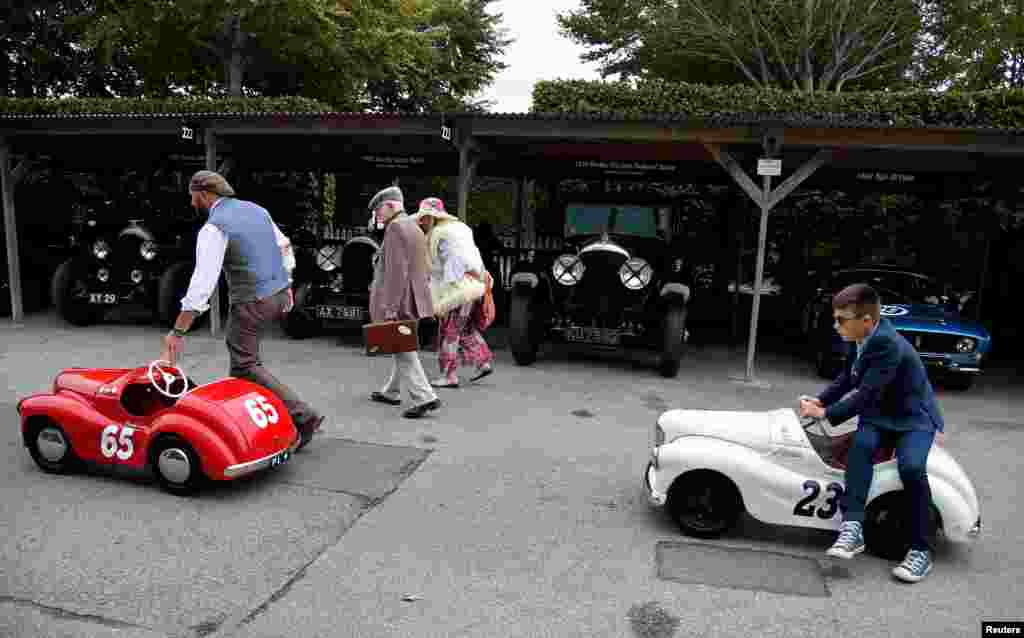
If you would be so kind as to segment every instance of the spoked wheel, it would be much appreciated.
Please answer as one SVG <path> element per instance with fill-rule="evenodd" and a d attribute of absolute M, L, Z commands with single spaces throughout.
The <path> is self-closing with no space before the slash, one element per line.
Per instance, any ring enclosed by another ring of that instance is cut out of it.
<path fill-rule="evenodd" d="M 698 470 L 682 475 L 676 479 L 669 491 L 668 498 L 668 508 L 672 516 L 684 534 L 702 538 L 712 538 L 717 537 L 729 530 L 735 523 L 743 508 L 739 493 L 731 481 L 719 473 L 706 470 Z"/>
<path fill-rule="evenodd" d="M 864 529 L 865 543 L 869 551 L 877 556 L 890 560 L 902 560 L 910 547 L 910 522 L 908 498 L 904 489 L 882 495 L 871 502 L 865 510 Z M 929 536 L 934 539 L 941 524 L 940 516 L 932 504 L 929 509 Z"/>
<path fill-rule="evenodd" d="M 48 421 L 32 429 L 28 434 L 27 441 L 30 454 L 38 466 L 45 472 L 56 474 L 64 474 L 74 470 L 78 463 L 78 459 L 72 448 L 70 440 L 62 428 L 53 422 Z"/>
<path fill-rule="evenodd" d="M 509 330 L 509 346 L 517 365 L 528 366 L 535 362 L 538 352 L 538 342 L 536 338 L 536 330 L 532 295 L 514 290 L 510 301 Z"/>
<path fill-rule="evenodd" d="M 193 448 L 183 439 L 173 434 L 160 438 L 151 453 L 151 463 L 155 474 L 162 488 L 173 494 L 183 496 L 192 494 L 204 483 L 206 478 L 202 470 L 200 460 Z"/>

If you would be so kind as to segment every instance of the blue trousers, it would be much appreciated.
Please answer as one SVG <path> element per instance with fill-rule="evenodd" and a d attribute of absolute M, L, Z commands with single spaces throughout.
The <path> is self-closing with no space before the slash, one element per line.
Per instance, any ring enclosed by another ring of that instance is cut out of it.
<path fill-rule="evenodd" d="M 873 457 L 877 449 L 884 443 L 888 446 L 895 447 L 899 474 L 904 487 L 910 512 L 911 549 L 928 550 L 929 513 L 931 494 L 926 472 L 927 458 L 935 435 L 935 431 L 895 431 L 881 429 L 861 423 L 856 431 L 853 444 L 848 454 L 846 474 L 846 489 L 843 501 L 844 520 L 863 522 L 867 497 L 873 475 Z"/>

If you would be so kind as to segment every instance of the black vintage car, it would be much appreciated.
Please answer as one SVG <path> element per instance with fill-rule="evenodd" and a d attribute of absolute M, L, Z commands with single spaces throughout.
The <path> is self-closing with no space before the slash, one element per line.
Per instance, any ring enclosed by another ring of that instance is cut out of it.
<path fill-rule="evenodd" d="M 529 365 L 535 361 L 539 345 L 546 340 L 584 343 L 598 346 L 651 348 L 660 352 L 659 372 L 668 378 L 678 374 L 686 336 L 686 323 L 690 289 L 680 249 L 671 240 L 668 206 L 572 203 L 565 206 L 564 251 L 559 254 L 530 254 L 515 266 L 511 276 L 512 290 L 509 306 L 509 344 L 517 365 Z"/>
<path fill-rule="evenodd" d="M 76 253 L 57 268 L 51 282 L 51 297 L 59 315 L 73 325 L 87 325 L 101 321 L 112 308 L 129 304 L 148 308 L 161 323 L 171 325 L 179 312 L 181 299 L 187 290 L 194 268 L 195 239 L 199 224 L 191 222 L 162 225 L 156 232 L 143 220 L 131 220 L 125 223 L 100 223 L 89 219 L 78 238 Z M 222 313 L 226 308 L 226 287 L 222 276 L 220 288 Z"/>
<path fill-rule="evenodd" d="M 309 235 L 303 235 L 304 240 L 292 239 L 296 256 L 296 269 L 294 274 L 295 308 L 283 318 L 284 331 L 293 338 L 306 338 L 325 331 L 356 330 L 369 321 L 369 290 L 373 275 L 373 258 L 380 245 L 364 231 L 350 231 L 346 238 L 311 240 Z"/>

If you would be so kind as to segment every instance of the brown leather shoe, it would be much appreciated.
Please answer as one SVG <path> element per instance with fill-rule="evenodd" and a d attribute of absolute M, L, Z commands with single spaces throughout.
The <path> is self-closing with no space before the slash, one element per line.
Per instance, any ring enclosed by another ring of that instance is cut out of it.
<path fill-rule="evenodd" d="M 307 445 L 310 443 L 315 433 L 320 429 L 325 418 L 323 415 L 298 428 L 301 439 L 300 440 L 296 451 L 302 450 Z"/>
<path fill-rule="evenodd" d="M 440 399 L 436 399 L 413 407 L 403 412 L 403 416 L 407 418 L 421 418 L 429 411 L 437 410 L 441 405 Z"/>
<path fill-rule="evenodd" d="M 380 392 L 376 391 L 371 394 L 371 400 L 377 402 L 384 403 L 390 405 L 401 405 L 401 399 L 394 399 Z"/>

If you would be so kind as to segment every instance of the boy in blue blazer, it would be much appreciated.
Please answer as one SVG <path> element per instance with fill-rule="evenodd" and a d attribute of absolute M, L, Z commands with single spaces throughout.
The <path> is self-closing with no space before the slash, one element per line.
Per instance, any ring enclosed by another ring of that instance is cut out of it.
<path fill-rule="evenodd" d="M 893 576 L 908 582 L 919 582 L 933 567 L 927 538 L 931 497 L 926 471 L 927 457 L 937 432 L 943 432 L 944 422 L 922 361 L 913 347 L 881 314 L 878 292 L 866 284 L 854 284 L 835 294 L 832 304 L 835 329 L 850 346 L 847 362 L 839 376 L 817 399 L 800 399 L 800 416 L 826 418 L 834 426 L 858 415 L 859 421 L 847 462 L 846 487 L 843 506 L 844 518 L 837 540 L 826 554 L 848 560 L 865 549 L 863 530 L 865 506 L 873 474 L 873 455 L 883 443 L 895 448 L 900 477 L 909 498 L 911 546 L 903 562 L 893 570 Z"/>

